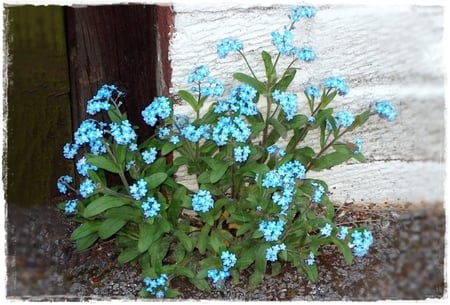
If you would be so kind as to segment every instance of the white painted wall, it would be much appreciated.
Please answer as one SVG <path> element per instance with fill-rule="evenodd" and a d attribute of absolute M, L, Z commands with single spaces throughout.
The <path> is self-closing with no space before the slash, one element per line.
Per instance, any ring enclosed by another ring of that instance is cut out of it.
<path fill-rule="evenodd" d="M 305 42 L 316 51 L 317 59 L 312 63 L 303 65 L 290 89 L 301 93 L 306 82 L 319 84 L 326 76 L 339 75 L 346 79 L 350 87 L 350 93 L 345 97 L 339 97 L 332 103 L 336 109 L 352 110 L 358 112 L 365 108 L 373 99 L 382 98 L 390 99 L 398 110 L 398 119 L 392 123 L 374 118 L 357 133 L 364 140 L 364 152 L 370 163 L 344 165 L 314 175 L 326 180 L 332 193 L 331 197 L 337 202 L 355 201 L 376 202 L 444 202 L 444 158 L 444 86 L 443 7 L 401 5 L 381 6 L 343 5 L 319 5 L 316 18 L 298 23 L 294 33 L 299 46 Z M 244 42 L 244 50 L 257 75 L 263 75 L 263 67 L 260 58 L 261 51 L 266 50 L 275 53 L 275 48 L 271 43 L 270 32 L 282 30 L 289 22 L 289 5 L 267 5 L 263 6 L 228 4 L 175 4 L 175 33 L 171 41 L 170 54 L 173 72 L 172 77 L 173 93 L 186 88 L 185 79 L 194 67 L 204 63 L 211 69 L 212 75 L 221 79 L 227 85 L 236 84 L 230 75 L 237 71 L 247 72 L 243 63 L 236 54 L 220 60 L 216 55 L 216 44 L 221 38 L 234 37 Z M 179 106 L 176 111 L 185 111 L 186 107 Z M 283 60 L 280 67 L 287 64 L 289 60 Z"/>

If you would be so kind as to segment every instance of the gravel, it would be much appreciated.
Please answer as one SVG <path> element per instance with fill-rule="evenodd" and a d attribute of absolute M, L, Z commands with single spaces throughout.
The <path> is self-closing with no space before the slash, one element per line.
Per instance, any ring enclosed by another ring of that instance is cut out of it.
<path fill-rule="evenodd" d="M 337 207 L 336 221 L 342 223 L 357 223 L 370 229 L 374 236 L 374 245 L 365 257 L 355 259 L 352 265 L 347 265 L 334 247 L 322 248 L 322 254 L 317 258 L 319 269 L 319 282 L 311 283 L 288 264 L 283 265 L 282 274 L 272 277 L 268 271 L 263 282 L 255 289 L 251 291 L 245 288 L 249 277 L 244 275 L 242 282 L 234 286 L 229 280 L 220 291 L 202 292 L 182 278 L 172 279 L 171 286 L 181 291 L 180 299 L 185 300 L 189 299 L 265 301 L 278 301 L 291 300 L 313 301 L 344 300 L 351 301 L 400 300 L 422 300 L 428 298 L 443 298 L 447 286 L 444 280 L 445 212 L 442 204 L 430 205 L 421 204 L 409 205 L 374 205 L 350 204 Z M 124 299 L 135 301 L 142 286 L 139 266 L 118 264 L 113 240 L 100 242 L 87 251 L 77 252 L 69 237 L 76 224 L 56 209 L 56 200 L 47 206 L 27 208 L 8 206 L 7 239 L 7 298 L 37 301 L 50 301 L 67 300 L 72 301 Z"/>

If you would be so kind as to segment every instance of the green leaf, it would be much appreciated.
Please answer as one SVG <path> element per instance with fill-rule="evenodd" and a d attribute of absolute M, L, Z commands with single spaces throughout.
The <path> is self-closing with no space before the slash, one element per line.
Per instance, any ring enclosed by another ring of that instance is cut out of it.
<path fill-rule="evenodd" d="M 119 255 L 118 260 L 120 263 L 124 264 L 129 262 L 138 257 L 141 253 L 137 248 L 133 247 L 132 248 L 128 248 Z"/>
<path fill-rule="evenodd" d="M 260 271 L 257 270 L 250 276 L 249 281 L 249 289 L 252 290 L 256 288 L 262 281 L 264 278 L 265 273 L 260 272 Z"/>
<path fill-rule="evenodd" d="M 271 266 L 271 274 L 272 276 L 276 276 L 280 274 L 281 272 L 281 266 L 280 262 L 277 261 L 277 262 L 272 263 Z"/>
<path fill-rule="evenodd" d="M 83 214 L 84 217 L 87 218 L 98 215 L 106 210 L 113 208 L 119 207 L 129 203 L 130 199 L 106 195 L 101 197 L 100 197 L 89 204 L 84 211 Z"/>
<path fill-rule="evenodd" d="M 156 234 L 157 227 L 148 223 L 143 223 L 140 227 L 138 244 L 137 247 L 138 251 L 142 253 L 143 252 L 147 251 L 150 247 L 153 241 L 157 238 L 155 232 Z"/>
<path fill-rule="evenodd" d="M 179 90 L 178 92 L 178 96 L 188 103 L 196 113 L 199 109 L 199 105 L 197 103 L 197 101 L 193 95 L 189 92 L 185 90 Z"/>
<path fill-rule="evenodd" d="M 330 94 L 321 96 L 321 100 L 320 109 L 322 109 L 328 106 L 329 103 L 336 97 L 337 93 L 337 91 L 335 90 Z"/>
<path fill-rule="evenodd" d="M 166 141 L 163 145 L 161 149 L 161 155 L 164 156 L 168 154 L 174 150 L 177 146 L 169 141 Z"/>
<path fill-rule="evenodd" d="M 119 231 L 127 222 L 127 221 L 122 219 L 108 218 L 102 224 L 99 228 L 98 233 L 101 239 L 106 239 L 110 237 Z"/>
<path fill-rule="evenodd" d="M 80 251 L 84 250 L 88 248 L 93 244 L 95 243 L 99 236 L 98 236 L 97 232 L 93 232 L 95 233 L 90 234 L 79 239 L 76 240 L 77 250 Z"/>
<path fill-rule="evenodd" d="M 299 114 L 300 115 L 295 115 L 291 121 L 286 122 L 287 127 L 291 130 L 295 130 L 300 128 L 307 124 L 307 116 Z"/>
<path fill-rule="evenodd" d="M 121 124 L 122 120 L 121 112 L 114 108 L 111 108 L 111 109 L 107 111 L 108 116 L 112 122 L 113 122 L 117 124 Z"/>
<path fill-rule="evenodd" d="M 72 232 L 71 237 L 72 240 L 77 240 L 87 236 L 93 233 L 96 233 L 101 224 L 101 222 L 97 221 L 90 221 L 85 223 L 84 223 L 79 226 Z"/>
<path fill-rule="evenodd" d="M 197 249 L 198 249 L 200 254 L 204 255 L 206 251 L 206 248 L 209 235 L 210 227 L 211 229 L 210 225 L 206 224 L 207 225 L 204 225 L 198 237 L 197 244 Z"/>
<path fill-rule="evenodd" d="M 116 159 L 118 164 L 122 167 L 124 166 L 126 156 L 128 148 L 128 146 L 126 145 L 116 145 Z"/>
<path fill-rule="evenodd" d="M 345 242 L 336 238 L 337 237 L 333 236 L 332 235 L 331 240 L 337 247 L 342 253 L 347 264 L 351 264 L 353 259 L 352 251 L 351 250 Z"/>
<path fill-rule="evenodd" d="M 250 76 L 243 73 L 241 73 L 237 72 L 239 73 L 234 73 L 233 76 L 235 79 L 241 82 L 246 83 L 253 87 L 255 89 L 261 94 L 265 95 L 267 92 L 266 88 L 264 84 L 258 80 Z"/>
<path fill-rule="evenodd" d="M 107 218 L 112 218 L 121 219 L 127 221 L 138 222 L 142 219 L 142 214 L 141 209 L 135 207 L 129 206 L 123 206 L 121 207 L 108 209 L 105 213 L 104 216 Z"/>
<path fill-rule="evenodd" d="M 287 135 L 287 131 L 286 127 L 285 127 L 276 119 L 272 117 L 269 120 L 269 124 L 273 126 L 273 127 L 283 139 L 285 139 Z"/>
<path fill-rule="evenodd" d="M 155 189 L 159 186 L 166 180 L 168 176 L 166 173 L 162 172 L 157 172 L 159 173 L 156 173 L 144 178 L 144 179 L 147 183 L 147 188 L 150 189 Z"/>
<path fill-rule="evenodd" d="M 203 278 L 194 278 L 196 279 L 191 279 L 190 282 L 195 285 L 195 287 L 201 291 L 210 291 L 211 289 L 209 283 Z"/>
<path fill-rule="evenodd" d="M 266 254 L 266 249 L 269 248 L 269 245 L 265 243 L 266 244 L 261 244 L 255 252 L 255 271 L 260 273 L 265 274 L 267 265 Z"/>
<path fill-rule="evenodd" d="M 276 82 L 277 77 L 276 72 L 273 65 L 271 56 L 268 52 L 264 51 L 262 51 L 262 56 L 265 68 L 267 80 L 269 81 L 269 84 L 274 84 L 272 83 Z"/>
<path fill-rule="evenodd" d="M 297 72 L 295 68 L 288 68 L 284 73 L 282 77 L 276 85 L 274 89 L 276 90 L 277 89 L 281 91 L 286 91 L 286 90 L 289 86 L 295 77 L 296 73 Z"/>
<path fill-rule="evenodd" d="M 228 168 L 228 164 L 226 162 L 212 158 L 207 157 L 209 158 L 204 158 L 205 161 L 211 169 L 209 173 L 210 177 L 210 182 L 214 184 L 215 183 L 222 179 Z"/>
<path fill-rule="evenodd" d="M 185 257 L 186 253 L 186 251 L 182 244 L 180 242 L 175 248 L 174 252 L 173 252 L 175 259 L 176 263 L 180 263 Z"/>
<path fill-rule="evenodd" d="M 102 169 L 104 169 L 110 172 L 115 173 L 119 173 L 120 171 L 119 167 L 111 160 L 107 158 L 104 156 L 97 156 L 92 154 L 86 153 L 85 155 L 88 163 Z"/>
<path fill-rule="evenodd" d="M 99 174 L 98 172 L 91 170 L 87 170 L 87 171 L 89 178 L 91 178 L 95 185 L 96 184 L 105 185 L 105 179 L 102 179 Z"/>
<path fill-rule="evenodd" d="M 336 152 L 336 151 L 323 156 L 322 156 L 318 158 L 313 161 L 314 166 L 313 166 L 312 170 L 317 171 L 323 170 L 324 169 L 328 169 L 332 167 L 340 164 L 347 161 L 348 160 L 352 157 L 352 153 L 348 153 Z"/>
<path fill-rule="evenodd" d="M 185 248 L 187 252 L 192 252 L 192 251 L 194 247 L 193 242 L 189 236 L 183 232 L 178 230 L 174 232 L 174 234 L 179 240 Z"/>
<path fill-rule="evenodd" d="M 180 292 L 179 291 L 175 289 L 169 288 L 169 289 L 165 291 L 165 298 L 175 298 L 179 296 L 180 294 Z"/>
<path fill-rule="evenodd" d="M 309 280 L 310 280 L 313 282 L 317 282 L 318 278 L 318 272 L 316 264 L 310 265 L 305 264 L 303 267 Z"/>
<path fill-rule="evenodd" d="M 174 271 L 175 274 L 177 275 L 186 277 L 191 279 L 195 278 L 195 273 L 190 269 L 186 267 L 178 266 L 177 266 Z"/>

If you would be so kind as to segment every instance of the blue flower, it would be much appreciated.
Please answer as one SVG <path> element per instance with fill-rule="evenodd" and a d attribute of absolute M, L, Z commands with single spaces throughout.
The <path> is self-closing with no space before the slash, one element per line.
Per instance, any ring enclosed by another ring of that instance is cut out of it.
<path fill-rule="evenodd" d="M 84 156 L 78 160 L 76 164 L 76 168 L 79 174 L 83 176 L 87 176 L 88 174 L 88 170 L 95 171 L 98 169 L 96 166 L 92 165 L 87 163 L 87 160 Z"/>
<path fill-rule="evenodd" d="M 241 163 L 246 161 L 251 151 L 249 147 L 250 146 L 244 146 L 242 147 L 235 147 L 234 150 L 234 155 L 236 162 L 237 162 Z"/>
<path fill-rule="evenodd" d="M 161 274 L 158 278 L 154 279 L 152 279 L 148 277 L 144 278 L 143 280 L 146 290 L 150 295 L 154 296 L 159 299 L 164 297 L 165 293 L 168 289 L 167 285 L 168 281 L 168 276 L 165 274 Z"/>
<path fill-rule="evenodd" d="M 169 140 L 169 142 L 175 145 L 179 143 L 180 141 L 179 136 L 177 135 L 173 135 Z"/>
<path fill-rule="evenodd" d="M 163 120 L 168 118 L 170 115 L 172 111 L 171 104 L 168 98 L 164 97 L 156 97 L 150 105 L 145 108 L 142 112 L 142 115 L 146 124 L 147 124 L 153 127 L 157 123 L 158 117 Z"/>
<path fill-rule="evenodd" d="M 131 143 L 135 140 L 137 139 L 137 135 L 128 120 L 123 120 L 120 125 L 115 123 L 110 123 L 110 132 L 117 144 L 122 145 L 127 145 Z"/>
<path fill-rule="evenodd" d="M 269 242 L 274 241 L 278 241 L 284 230 L 284 225 L 287 223 L 281 219 L 277 221 L 261 221 L 259 225 L 259 231 L 263 233 L 265 241 Z"/>
<path fill-rule="evenodd" d="M 284 251 L 286 248 L 285 244 L 283 243 L 281 244 L 272 246 L 272 247 L 266 249 L 266 260 L 269 261 L 274 262 L 278 260 L 278 254 L 280 251 Z"/>
<path fill-rule="evenodd" d="M 123 92 L 119 90 L 116 86 L 112 85 L 107 85 L 105 84 L 98 90 L 96 94 L 92 99 L 87 102 L 87 114 L 93 115 L 103 110 L 108 111 L 111 107 L 109 101 L 115 93 L 118 97 L 119 96 L 123 95 Z"/>
<path fill-rule="evenodd" d="M 104 130 L 97 127 L 101 127 L 101 124 L 94 120 L 89 119 L 82 122 L 77 130 L 74 135 L 75 144 L 79 146 L 88 143 L 90 147 L 91 153 L 98 155 L 102 153 L 106 153 L 106 149 L 103 144 L 101 140 L 104 134 Z"/>
<path fill-rule="evenodd" d="M 311 251 L 310 251 L 308 259 L 305 260 L 305 263 L 310 266 L 314 264 L 315 262 L 315 257 L 313 252 Z"/>
<path fill-rule="evenodd" d="M 302 60 L 306 62 L 310 62 L 314 60 L 315 58 L 315 53 L 311 48 L 307 47 L 303 47 L 298 50 L 296 55 L 299 60 Z"/>
<path fill-rule="evenodd" d="M 312 198 L 312 201 L 317 204 L 319 204 L 320 203 L 325 192 L 325 190 L 324 188 L 321 184 L 317 183 L 313 183 L 315 182 L 311 183 L 315 188 Z"/>
<path fill-rule="evenodd" d="M 217 79 L 212 77 L 209 77 L 205 79 L 207 80 L 201 82 L 200 89 L 200 95 L 202 96 L 219 97 L 223 95 L 225 90 L 223 84 L 220 80 Z M 193 88 L 192 86 L 190 91 L 194 93 L 198 91 L 197 87 L 193 86 Z"/>
<path fill-rule="evenodd" d="M 143 198 L 147 193 L 147 184 L 146 180 L 142 179 L 139 179 L 136 184 L 131 185 L 129 191 L 130 191 L 130 195 L 136 200 L 139 200 Z"/>
<path fill-rule="evenodd" d="M 278 50 L 282 55 L 291 55 L 295 54 L 296 50 L 295 46 L 293 44 L 293 35 L 291 31 L 287 29 L 285 29 L 283 33 L 276 32 L 272 32 L 272 42 Z"/>
<path fill-rule="evenodd" d="M 228 141 L 230 136 L 234 138 L 238 142 L 245 143 L 251 134 L 251 130 L 246 122 L 239 117 L 236 117 L 233 119 L 229 117 L 220 117 L 217 122 L 212 132 L 212 139 L 218 146 L 222 146 L 226 145 Z"/>
<path fill-rule="evenodd" d="M 328 222 L 325 226 L 320 229 L 320 234 L 325 237 L 327 237 L 331 236 L 332 228 L 332 227 Z"/>
<path fill-rule="evenodd" d="M 209 124 L 199 126 L 198 128 L 191 124 L 188 125 L 184 127 L 183 127 L 181 131 L 181 135 L 188 140 L 194 143 L 197 143 L 202 137 L 206 139 L 209 139 L 210 135 L 210 128 L 211 128 Z"/>
<path fill-rule="evenodd" d="M 84 198 L 86 198 L 91 195 L 95 191 L 96 187 L 95 183 L 90 179 L 86 179 L 82 184 L 81 182 L 79 189 L 80 195 Z"/>
<path fill-rule="evenodd" d="M 309 84 L 306 87 L 305 92 L 306 96 L 310 97 L 308 98 L 313 98 L 317 99 L 320 98 L 320 90 L 317 86 Z"/>
<path fill-rule="evenodd" d="M 57 187 L 60 193 L 65 194 L 66 194 L 68 189 L 67 188 L 66 184 L 69 184 L 73 182 L 73 178 L 72 177 L 68 175 L 66 175 L 59 177 L 59 179 L 57 181 Z"/>
<path fill-rule="evenodd" d="M 255 101 L 254 100 L 257 94 L 257 92 L 254 88 L 247 84 L 242 84 L 239 86 L 231 88 L 230 97 L 226 100 L 221 100 L 216 103 L 214 109 L 214 113 L 224 113 L 230 111 L 233 113 L 241 112 L 239 113 L 246 116 L 251 116 L 256 115 L 258 112 Z"/>
<path fill-rule="evenodd" d="M 277 192 L 273 193 L 272 197 L 272 201 L 279 206 L 280 206 L 282 215 L 286 215 L 290 204 L 292 203 L 294 194 L 295 194 L 295 190 L 293 186 L 287 186 L 285 187 L 284 187 L 281 193 Z"/>
<path fill-rule="evenodd" d="M 315 117 L 314 116 L 310 116 L 307 118 L 307 122 L 310 124 L 314 124 L 316 121 Z"/>
<path fill-rule="evenodd" d="M 158 134 L 158 138 L 162 140 L 167 138 L 170 135 L 171 131 L 169 128 L 165 127 L 160 127 L 162 128 L 159 128 Z"/>
<path fill-rule="evenodd" d="M 209 269 L 207 272 L 207 277 L 211 279 L 215 287 L 219 288 L 223 285 L 222 284 L 230 275 L 229 271 L 213 269 Z"/>
<path fill-rule="evenodd" d="M 292 22 L 296 22 L 301 19 L 311 18 L 315 16 L 316 14 L 316 8 L 312 6 L 297 6 L 291 8 L 292 13 L 289 16 Z"/>
<path fill-rule="evenodd" d="M 381 116 L 389 121 L 392 121 L 396 119 L 397 115 L 397 113 L 393 105 L 388 101 L 377 101 L 376 104 L 375 108 L 375 112 Z"/>
<path fill-rule="evenodd" d="M 137 143 L 131 143 L 128 148 L 129 150 L 129 151 L 133 152 L 138 150 L 138 146 Z"/>
<path fill-rule="evenodd" d="M 323 82 L 324 87 L 337 90 L 337 91 L 339 95 L 344 96 L 347 94 L 348 94 L 349 89 L 347 84 L 344 79 L 340 78 L 342 77 L 335 76 L 334 77 L 330 77 L 325 79 Z"/>
<path fill-rule="evenodd" d="M 135 164 L 135 160 L 132 160 L 128 162 L 125 167 L 126 171 L 130 171 L 131 169 Z"/>
<path fill-rule="evenodd" d="M 192 200 L 192 204 L 193 210 L 197 212 L 201 212 L 205 213 L 212 209 L 214 205 L 214 200 L 209 191 L 205 190 L 200 190 L 193 196 Z"/>
<path fill-rule="evenodd" d="M 230 53 L 239 51 L 243 49 L 243 45 L 239 40 L 231 38 L 227 38 L 220 40 L 218 44 L 217 45 L 217 54 L 219 58 L 223 58 L 227 56 Z"/>
<path fill-rule="evenodd" d="M 148 197 L 147 200 L 142 203 L 141 206 L 142 209 L 146 218 L 149 218 L 157 216 L 161 206 L 159 202 L 153 197 Z"/>
<path fill-rule="evenodd" d="M 236 255 L 228 251 L 224 251 L 221 253 L 221 257 L 224 271 L 227 271 L 233 267 L 234 267 L 237 261 Z"/>
<path fill-rule="evenodd" d="M 348 233 L 348 227 L 344 226 L 343 226 L 341 227 L 340 227 L 339 231 L 336 235 L 336 237 L 340 240 L 344 240 L 346 237 Z"/>
<path fill-rule="evenodd" d="M 341 127 L 346 128 L 350 127 L 353 123 L 355 119 L 354 114 L 348 111 L 338 111 L 335 116 L 336 127 L 338 128 Z"/>
<path fill-rule="evenodd" d="M 293 93 L 290 93 L 282 92 L 279 90 L 275 90 L 272 95 L 275 102 L 278 102 L 281 106 L 282 109 L 285 114 L 286 120 L 288 121 L 292 120 L 297 111 L 297 95 Z"/>
<path fill-rule="evenodd" d="M 357 148 L 353 151 L 353 153 L 358 154 L 362 152 L 363 142 L 359 137 L 355 137 L 354 141 L 354 145 L 355 144 Z"/>
<path fill-rule="evenodd" d="M 157 151 L 155 147 L 151 147 L 151 148 L 143 152 L 142 153 L 142 157 L 145 163 L 150 165 L 151 164 L 156 160 L 157 155 Z"/>
<path fill-rule="evenodd" d="M 188 75 L 187 79 L 187 83 L 190 84 L 197 84 L 201 82 L 208 76 L 210 72 L 208 67 L 204 65 L 202 65 L 193 69 L 193 71 Z"/>
<path fill-rule="evenodd" d="M 77 213 L 77 209 L 78 201 L 76 200 L 68 200 L 65 205 L 65 210 L 64 208 L 65 214 L 72 215 Z"/>
<path fill-rule="evenodd" d="M 275 144 L 272 145 L 266 148 L 267 153 L 270 155 L 274 155 L 274 156 L 278 154 L 279 157 L 284 157 L 286 154 L 285 150 L 279 146 Z"/>
<path fill-rule="evenodd" d="M 353 252 L 356 256 L 361 257 L 365 255 L 368 251 L 373 242 L 373 237 L 370 231 L 366 230 L 362 232 L 358 231 L 354 231 L 351 235 L 352 239 L 352 241 L 349 245 L 353 250 Z"/>
<path fill-rule="evenodd" d="M 79 148 L 79 145 L 76 144 L 66 143 L 63 148 L 63 154 L 66 159 L 73 159 L 77 153 Z"/>

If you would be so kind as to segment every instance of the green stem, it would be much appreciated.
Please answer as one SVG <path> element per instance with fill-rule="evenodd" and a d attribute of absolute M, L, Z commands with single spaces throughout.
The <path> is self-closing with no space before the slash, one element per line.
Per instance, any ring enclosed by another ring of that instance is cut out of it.
<path fill-rule="evenodd" d="M 271 106 L 273 102 L 273 100 L 272 96 L 268 96 L 267 99 L 267 107 L 266 114 L 265 125 L 263 130 L 263 134 L 262 145 L 264 148 L 266 145 L 267 137 L 268 133 L 269 121 L 271 114 Z"/>
<path fill-rule="evenodd" d="M 240 50 L 238 51 L 240 55 L 241 55 L 250 71 L 252 75 L 256 80 L 257 78 L 247 59 L 245 55 L 242 50 Z"/>
<path fill-rule="evenodd" d="M 127 180 L 124 174 L 122 166 L 119 164 L 118 164 L 117 160 L 112 152 L 110 147 L 107 142 L 104 146 L 106 147 L 107 151 L 114 163 L 118 166 L 119 170 L 118 174 L 120 178 L 122 183 L 125 187 L 128 192 L 129 192 L 129 185 Z"/>

